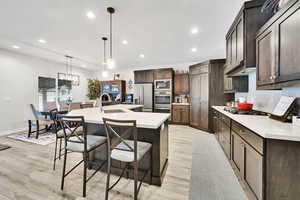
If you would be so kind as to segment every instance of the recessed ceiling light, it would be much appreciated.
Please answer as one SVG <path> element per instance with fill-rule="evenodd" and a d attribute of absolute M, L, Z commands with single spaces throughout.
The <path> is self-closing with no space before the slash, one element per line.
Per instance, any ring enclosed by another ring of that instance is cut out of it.
<path fill-rule="evenodd" d="M 192 48 L 191 51 L 193 52 L 197 52 L 197 48 Z"/>
<path fill-rule="evenodd" d="M 122 43 L 122 44 L 127 45 L 128 43 L 128 41 L 127 40 L 123 40 Z"/>
<path fill-rule="evenodd" d="M 145 55 L 144 54 L 140 54 L 140 58 L 145 58 Z"/>
<path fill-rule="evenodd" d="M 16 45 L 11 46 L 15 49 L 19 49 L 20 47 Z"/>
<path fill-rule="evenodd" d="M 94 13 L 92 11 L 88 11 L 86 14 L 87 17 L 91 19 L 94 19 L 96 17 Z"/>
<path fill-rule="evenodd" d="M 193 27 L 191 30 L 192 35 L 193 34 L 197 34 L 199 31 L 197 27 Z"/>
<path fill-rule="evenodd" d="M 43 39 L 40 39 L 37 41 L 43 44 L 47 43 L 47 41 Z"/>

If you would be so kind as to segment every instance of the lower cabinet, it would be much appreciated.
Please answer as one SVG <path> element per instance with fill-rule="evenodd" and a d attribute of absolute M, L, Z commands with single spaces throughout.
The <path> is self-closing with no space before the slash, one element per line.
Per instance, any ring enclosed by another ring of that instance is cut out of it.
<path fill-rule="evenodd" d="M 261 145 L 263 142 L 263 138 L 257 138 L 258 136 L 254 133 L 239 125 L 224 115 L 220 113 L 214 113 L 214 128 L 217 138 L 227 157 L 231 162 L 237 170 L 237 174 L 241 180 L 248 185 L 249 189 L 252 193 L 253 200 L 263 200 L 263 161 L 264 159 Z"/>
<path fill-rule="evenodd" d="M 189 113 L 190 106 L 188 105 L 172 105 L 172 122 L 174 123 L 183 124 L 187 124 L 185 125 L 189 124 L 190 120 L 189 119 L 190 114 Z"/>

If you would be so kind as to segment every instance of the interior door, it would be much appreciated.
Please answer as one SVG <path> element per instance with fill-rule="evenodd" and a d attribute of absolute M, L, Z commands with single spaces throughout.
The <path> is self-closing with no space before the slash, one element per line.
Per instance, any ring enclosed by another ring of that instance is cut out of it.
<path fill-rule="evenodd" d="M 190 123 L 192 126 L 199 127 L 200 111 L 200 78 L 199 74 L 192 74 L 190 77 L 190 92 L 191 100 L 190 119 Z"/>

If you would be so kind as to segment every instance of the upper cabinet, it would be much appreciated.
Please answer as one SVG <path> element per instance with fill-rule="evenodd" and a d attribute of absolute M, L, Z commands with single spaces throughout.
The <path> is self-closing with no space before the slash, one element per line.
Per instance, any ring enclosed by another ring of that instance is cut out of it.
<path fill-rule="evenodd" d="M 184 94 L 188 94 L 189 92 L 189 74 L 187 73 L 175 73 L 174 80 L 174 93 L 178 95 Z"/>
<path fill-rule="evenodd" d="M 289 86 L 295 83 L 299 83 L 300 77 L 300 11 L 300 0 L 291 0 L 267 22 L 259 31 L 256 38 L 257 52 L 257 89 L 279 89 L 283 87 Z"/>
<path fill-rule="evenodd" d="M 136 84 L 141 83 L 153 83 L 154 79 L 154 71 L 152 70 L 140 70 L 138 71 L 134 71 L 134 79 Z"/>
<path fill-rule="evenodd" d="M 154 80 L 169 79 L 173 79 L 174 73 L 173 68 L 160 68 L 162 69 L 158 69 L 154 70 Z"/>
<path fill-rule="evenodd" d="M 248 72 L 250 68 L 255 68 L 256 62 L 256 44 L 255 42 L 256 34 L 259 29 L 270 18 L 272 14 L 271 12 L 263 13 L 261 12 L 261 8 L 264 2 L 263 0 L 254 0 L 245 2 L 239 13 L 235 19 L 228 32 L 226 36 L 226 49 L 227 53 L 225 73 L 228 75 L 242 75 Z"/>

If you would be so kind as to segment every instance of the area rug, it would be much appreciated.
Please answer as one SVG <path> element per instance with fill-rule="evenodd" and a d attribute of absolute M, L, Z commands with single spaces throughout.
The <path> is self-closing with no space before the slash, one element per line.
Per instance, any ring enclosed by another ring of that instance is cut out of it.
<path fill-rule="evenodd" d="M 2 144 L 0 144 L 0 151 L 6 150 L 6 149 L 10 148 L 10 146 Z"/>
<path fill-rule="evenodd" d="M 47 145 L 55 142 L 56 136 L 55 134 L 50 132 L 39 134 L 39 138 L 38 139 L 34 138 L 36 137 L 36 133 L 32 133 L 29 139 L 27 136 L 28 136 L 27 133 L 23 132 L 22 133 L 18 133 L 7 136 L 9 138 L 16 139 L 14 140 L 19 140 L 25 142 L 37 144 L 42 145 Z"/>

